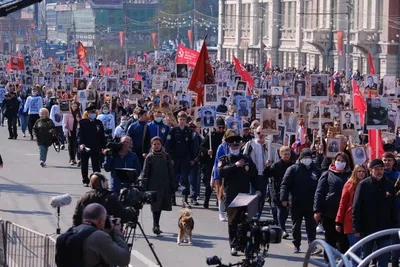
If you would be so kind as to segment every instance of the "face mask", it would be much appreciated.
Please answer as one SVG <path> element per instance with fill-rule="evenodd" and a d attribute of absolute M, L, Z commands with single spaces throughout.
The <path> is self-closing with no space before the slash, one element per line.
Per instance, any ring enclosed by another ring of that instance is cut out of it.
<path fill-rule="evenodd" d="M 127 125 L 127 121 L 121 121 L 121 126 L 126 126 Z"/>
<path fill-rule="evenodd" d="M 37 92 L 32 92 L 32 96 L 37 96 Z"/>
<path fill-rule="evenodd" d="M 158 123 L 162 122 L 163 118 L 161 117 L 157 117 L 156 116 L 155 121 Z"/>
<path fill-rule="evenodd" d="M 96 120 L 96 114 L 95 113 L 91 114 L 93 113 L 89 114 L 89 117 L 94 120 L 95 118 Z"/>
<path fill-rule="evenodd" d="M 105 114 L 108 114 L 109 112 L 109 110 L 103 110 L 104 115 Z"/>
<path fill-rule="evenodd" d="M 236 156 L 239 155 L 240 151 L 241 150 L 230 150 L 230 152 L 231 154 Z"/>
<path fill-rule="evenodd" d="M 308 158 L 304 159 L 303 158 L 300 162 L 306 166 L 307 166 L 311 165 L 312 161 L 312 159 Z"/>
<path fill-rule="evenodd" d="M 343 162 L 335 161 L 335 168 L 338 170 L 344 170 L 346 166 L 346 162 Z"/>

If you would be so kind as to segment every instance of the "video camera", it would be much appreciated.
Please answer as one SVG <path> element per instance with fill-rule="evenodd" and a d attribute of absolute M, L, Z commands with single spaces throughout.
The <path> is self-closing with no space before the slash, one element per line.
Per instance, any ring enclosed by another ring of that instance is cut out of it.
<path fill-rule="evenodd" d="M 123 147 L 123 143 L 117 142 L 108 142 L 106 146 L 107 151 L 106 151 L 105 155 L 111 157 L 118 154 L 122 147 Z"/>
<path fill-rule="evenodd" d="M 157 191 L 146 191 L 140 183 L 146 182 L 146 179 L 138 179 L 137 173 L 135 169 L 121 168 L 119 169 L 115 169 L 116 176 L 119 178 L 124 188 L 120 191 L 120 195 L 119 200 L 124 206 L 129 207 L 133 207 L 137 211 L 143 208 L 143 204 L 151 204 L 155 202 L 157 198 Z"/>
<path fill-rule="evenodd" d="M 258 211 L 259 195 L 239 194 L 232 202 L 229 206 L 229 208 L 236 208 L 236 216 L 240 216 L 240 222 L 237 226 L 235 249 L 238 251 L 245 252 L 245 258 L 244 260 L 233 265 L 227 265 L 231 266 L 254 267 L 263 266 L 266 258 L 270 243 L 275 244 L 281 243 L 282 237 L 282 231 L 280 227 L 274 226 L 275 222 L 274 220 L 265 220 L 265 221 L 254 218 Z M 207 264 L 209 265 L 228 266 L 222 264 L 218 256 L 207 258 Z"/>

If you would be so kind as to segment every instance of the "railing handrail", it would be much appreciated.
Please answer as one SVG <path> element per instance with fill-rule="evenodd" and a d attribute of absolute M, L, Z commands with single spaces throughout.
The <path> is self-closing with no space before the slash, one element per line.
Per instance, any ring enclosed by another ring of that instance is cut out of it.
<path fill-rule="evenodd" d="M 20 228 L 24 230 L 28 231 L 32 233 L 40 236 L 44 238 L 48 235 L 44 234 L 43 234 L 34 230 L 28 228 L 23 226 L 9 221 L 5 221 L 6 223 L 6 232 L 8 229 L 8 225 L 12 225 Z"/>

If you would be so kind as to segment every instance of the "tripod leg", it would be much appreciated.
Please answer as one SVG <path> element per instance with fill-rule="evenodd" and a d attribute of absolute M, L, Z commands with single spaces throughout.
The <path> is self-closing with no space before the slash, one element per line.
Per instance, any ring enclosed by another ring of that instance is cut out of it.
<path fill-rule="evenodd" d="M 146 241 L 154 256 L 156 260 L 158 265 L 161 267 L 162 267 L 162 265 L 154 249 L 154 245 L 151 243 L 150 242 L 147 237 L 140 223 L 138 221 L 137 224 L 138 225 L 141 232 Z"/>

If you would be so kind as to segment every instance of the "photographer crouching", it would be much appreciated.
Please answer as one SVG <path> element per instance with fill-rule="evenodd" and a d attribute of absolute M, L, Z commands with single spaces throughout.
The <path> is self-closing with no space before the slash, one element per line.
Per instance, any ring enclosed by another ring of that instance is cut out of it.
<path fill-rule="evenodd" d="M 73 217 L 73 225 L 76 226 L 80 225 L 82 222 L 82 215 L 85 208 L 90 204 L 94 203 L 98 203 L 102 205 L 107 210 L 107 214 L 117 218 L 121 218 L 121 223 L 125 223 L 131 221 L 135 218 L 136 214 L 135 210 L 132 208 L 124 208 L 116 196 L 112 195 L 108 190 L 108 183 L 106 177 L 102 174 L 96 172 L 90 175 L 90 187 L 93 189 L 85 193 L 82 197 L 77 203 Z"/>
<path fill-rule="evenodd" d="M 109 144 L 107 148 L 103 151 L 105 158 L 104 168 L 106 172 L 111 172 L 110 186 L 110 190 L 114 195 L 118 196 L 123 186 L 120 179 L 117 174 L 116 169 L 134 169 L 138 175 L 141 171 L 141 166 L 138 157 L 134 152 L 130 151 L 131 143 L 131 138 L 128 136 L 123 136 L 121 139 L 121 143 L 114 143 L 111 145 Z"/>
<path fill-rule="evenodd" d="M 240 136 L 230 136 L 224 140 L 229 147 L 230 153 L 227 155 L 219 158 L 218 167 L 219 176 L 223 179 L 224 203 L 226 207 L 228 207 L 239 193 L 250 193 L 250 182 L 255 189 L 258 185 L 257 178 L 258 180 L 258 174 L 256 166 L 250 157 L 241 153 L 242 139 Z M 231 255 L 236 256 L 238 252 L 237 249 L 237 227 L 241 220 L 241 216 L 237 213 L 237 209 L 233 208 L 227 208 L 228 222 L 229 239 L 231 250 Z"/>

